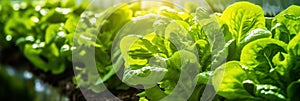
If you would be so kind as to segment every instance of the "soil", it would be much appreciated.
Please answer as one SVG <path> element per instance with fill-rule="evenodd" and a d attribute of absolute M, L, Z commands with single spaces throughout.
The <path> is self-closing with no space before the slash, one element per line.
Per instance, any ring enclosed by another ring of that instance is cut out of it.
<path fill-rule="evenodd" d="M 84 88 L 80 89 L 75 86 L 71 78 L 74 76 L 73 68 L 71 67 L 67 68 L 64 73 L 58 75 L 54 75 L 49 72 L 45 72 L 36 68 L 27 60 L 19 49 L 15 46 L 8 46 L 4 48 L 0 48 L 0 64 L 3 65 L 9 65 L 17 68 L 20 67 L 24 68 L 32 72 L 34 75 L 50 85 L 51 85 L 56 88 L 60 89 L 60 93 L 63 95 L 68 97 L 70 101 L 86 101 L 85 97 L 91 99 L 89 100 L 98 101 L 107 100 L 111 98 L 104 98 L 100 100 L 98 99 L 93 99 L 94 96 L 98 95 L 100 95 Z M 118 90 L 110 89 L 110 93 L 111 92 L 120 99 L 124 101 L 138 101 L 138 96 L 137 98 L 136 94 L 142 91 L 134 88 L 131 88 L 127 90 Z M 82 93 L 83 92 L 87 95 L 84 97 Z"/>

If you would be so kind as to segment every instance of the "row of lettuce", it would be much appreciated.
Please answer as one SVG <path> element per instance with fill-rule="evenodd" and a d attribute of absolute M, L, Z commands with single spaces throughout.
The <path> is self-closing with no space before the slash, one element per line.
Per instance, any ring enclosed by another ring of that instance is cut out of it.
<path fill-rule="evenodd" d="M 55 1 L 48 0 L 46 1 L 17 1 L 13 2 L 8 0 L 2 0 L 0 9 L 1 17 L 0 23 L 1 29 L 0 28 L 1 37 L 1 47 L 5 48 L 10 45 L 15 45 L 19 47 L 20 51 L 22 51 L 27 59 L 38 68 L 45 71 L 49 71 L 55 74 L 61 73 L 65 70 L 68 61 L 71 61 L 71 49 L 73 42 L 73 35 L 75 31 L 76 25 L 79 20 L 81 14 L 87 7 L 87 3 L 83 3 L 77 6 L 75 0 Z"/>
<path fill-rule="evenodd" d="M 300 70 L 300 6 L 291 6 L 274 17 L 265 17 L 263 9 L 259 6 L 248 2 L 237 2 L 227 7 L 223 13 L 215 13 L 204 9 L 191 2 L 186 4 L 185 10 L 174 9 L 174 5 L 167 4 L 147 9 L 141 7 L 141 3 L 123 4 L 110 8 L 103 12 L 95 11 L 85 11 L 87 4 L 76 5 L 74 0 L 67 0 L 63 2 L 48 1 L 41 4 L 26 2 L 12 4 L 2 0 L 0 10 L 1 15 L 0 22 L 0 48 L 9 45 L 17 45 L 31 63 L 39 69 L 57 74 L 63 73 L 66 68 L 72 68 L 72 59 L 76 75 L 73 82 L 79 87 L 85 87 L 99 93 L 107 89 L 98 85 L 105 84 L 108 89 L 126 90 L 131 86 L 139 87 L 141 85 L 145 90 L 137 95 L 142 100 L 149 100 L 172 99 L 177 100 L 181 99 L 198 100 L 205 95 L 207 99 L 220 100 L 276 100 L 299 100 Z M 88 67 L 92 67 L 88 58 L 93 50 L 97 72 Z M 212 88 L 217 95 L 206 95 L 206 88 Z M 79 55 L 74 57 L 74 53 Z"/>

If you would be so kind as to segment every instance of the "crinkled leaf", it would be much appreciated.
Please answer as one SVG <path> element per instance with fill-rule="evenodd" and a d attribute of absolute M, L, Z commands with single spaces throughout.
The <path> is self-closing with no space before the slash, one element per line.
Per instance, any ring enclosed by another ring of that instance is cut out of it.
<path fill-rule="evenodd" d="M 287 73 L 289 76 L 289 80 L 293 81 L 299 79 L 300 77 L 300 75 L 298 75 L 300 71 L 300 61 L 299 63 L 300 59 L 300 34 L 298 34 L 289 42 L 288 46 L 289 60 L 288 64 L 289 63 L 290 64 L 288 69 L 289 73 Z"/>
<path fill-rule="evenodd" d="M 264 29 L 260 28 L 256 28 L 258 29 L 255 29 L 249 32 L 247 36 L 239 43 L 239 47 L 242 48 L 247 44 L 255 40 L 262 38 L 271 38 L 272 34 L 269 30 Z M 241 48 L 240 50 L 242 50 Z"/>
<path fill-rule="evenodd" d="M 264 13 L 261 7 L 257 5 L 247 2 L 236 2 L 226 8 L 221 17 L 220 23 L 221 23 L 226 43 L 227 43 L 229 44 L 227 48 L 226 49 L 231 53 L 228 53 L 228 60 L 239 60 L 242 48 L 247 44 L 252 41 L 261 38 L 265 38 L 270 37 L 270 32 L 266 30 L 264 30 L 265 28 L 265 22 Z M 232 41 L 233 40 L 235 41 L 231 43 L 230 44 L 228 42 Z"/>
<path fill-rule="evenodd" d="M 257 5 L 247 2 L 238 2 L 236 3 L 235 3 L 226 8 L 221 17 L 222 21 L 226 24 L 228 25 L 229 31 L 233 37 L 233 38 L 237 40 L 237 43 L 241 42 L 241 41 L 249 35 L 249 32 L 257 28 L 265 28 L 265 22 L 264 13 L 261 7 Z"/>
<path fill-rule="evenodd" d="M 300 13 L 298 11 L 300 10 L 300 6 L 293 5 L 291 6 L 277 15 L 275 17 L 272 23 L 273 26 L 272 31 L 275 33 L 274 38 L 277 39 L 281 40 L 287 43 L 298 33 L 300 32 L 300 21 L 299 16 L 300 18 Z"/>
<path fill-rule="evenodd" d="M 260 96 L 264 98 L 264 100 L 277 101 L 286 101 L 286 97 L 283 93 L 283 91 L 279 88 L 275 86 L 266 84 L 257 84 L 256 87 L 256 96 Z"/>
<path fill-rule="evenodd" d="M 263 38 L 264 39 L 259 39 L 251 42 L 248 44 L 243 48 L 240 60 L 243 64 L 247 65 L 249 69 L 252 69 L 266 73 L 272 72 L 270 71 L 275 68 L 274 65 L 274 63 L 272 61 L 273 57 L 279 52 L 286 52 L 287 45 L 283 42 L 278 40 L 273 39 Z"/>
<path fill-rule="evenodd" d="M 215 70 L 212 79 L 212 83 L 217 93 L 218 94 L 228 99 L 234 100 L 241 99 L 239 100 L 246 99 L 252 99 L 253 97 L 244 89 L 243 85 L 243 81 L 246 80 L 247 80 L 247 75 L 245 71 L 243 70 L 244 66 L 242 66 L 239 62 L 235 61 L 231 61 L 222 65 Z"/>

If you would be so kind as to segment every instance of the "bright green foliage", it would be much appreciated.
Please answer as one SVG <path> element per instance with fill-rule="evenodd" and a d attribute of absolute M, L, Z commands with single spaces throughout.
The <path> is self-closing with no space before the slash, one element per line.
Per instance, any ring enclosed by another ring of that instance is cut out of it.
<path fill-rule="evenodd" d="M 243 67 L 239 62 L 235 61 L 230 61 L 232 62 L 226 62 L 228 63 L 224 64 L 214 71 L 212 82 L 218 94 L 225 97 L 229 99 L 249 99 L 253 98 L 243 87 L 243 81 L 248 79 L 245 71 L 244 72 Z"/>
<path fill-rule="evenodd" d="M 287 45 L 284 43 L 280 41 L 273 39 L 259 39 L 248 44 L 244 47 L 241 56 L 241 63 L 245 64 L 246 65 L 251 69 L 256 69 L 261 71 L 268 72 L 268 70 L 273 68 L 272 58 L 279 52 L 286 53 L 286 49 Z"/>
<path fill-rule="evenodd" d="M 7 45 L 17 45 L 31 63 L 39 69 L 57 74 L 63 73 L 65 69 L 71 67 L 72 59 L 77 75 L 73 78 L 78 87 L 85 87 L 97 93 L 105 91 L 104 84 L 109 89 L 125 90 L 132 86 L 142 87 L 146 90 L 137 95 L 141 101 L 154 100 L 200 100 L 206 86 L 214 88 L 217 94 L 212 100 L 232 100 L 267 101 L 298 100 L 300 72 L 300 19 L 299 6 L 292 6 L 273 17 L 266 18 L 262 7 L 248 2 L 237 2 L 227 7 L 222 14 L 210 12 L 191 2 L 186 3 L 186 11 L 179 9 L 175 9 L 174 5 L 167 4 L 162 7 L 142 8 L 140 3 L 122 4 L 110 8 L 104 11 L 97 11 L 85 10 L 87 4 L 76 5 L 74 0 L 67 0 L 63 2 L 55 0 L 47 0 L 44 6 L 28 2 L 25 7 L 15 8 L 9 3 L 2 0 L 0 10 L 0 37 L 1 47 Z M 90 57 L 95 57 L 95 61 L 91 61 Z M 72 53 L 77 55 L 72 58 Z M 97 69 L 91 69 L 94 65 Z M 121 78 L 116 73 L 121 74 Z"/>
<path fill-rule="evenodd" d="M 297 100 L 300 98 L 295 96 L 299 93 L 299 82 L 300 76 L 298 76 L 299 72 L 299 42 L 300 42 L 299 38 L 300 34 L 298 34 L 297 28 L 300 23 L 295 16 L 291 16 L 297 14 L 296 10 L 300 7 L 298 6 L 291 6 L 286 10 L 282 12 L 273 19 L 272 30 L 272 38 L 270 38 L 270 34 L 262 34 L 262 36 L 266 35 L 266 38 L 261 38 L 249 40 L 243 47 L 241 52 L 239 61 L 231 61 L 224 64 L 214 71 L 213 80 L 213 84 L 218 94 L 230 100 L 241 100 L 270 101 L 283 101 L 288 100 L 292 101 Z M 260 33 L 254 35 L 260 36 Z M 264 32 L 268 30 L 263 31 L 262 29 L 258 29 Z M 250 37 L 248 34 L 246 37 Z M 240 96 L 235 96 L 240 94 Z"/>
<path fill-rule="evenodd" d="M 226 42 L 231 46 L 227 47 L 224 48 L 228 48 L 228 60 L 239 60 L 239 56 L 241 53 L 242 48 L 248 43 L 257 39 L 262 38 L 270 38 L 271 36 L 271 32 L 267 30 L 266 31 L 265 23 L 264 12 L 260 6 L 247 2 L 237 2 L 227 7 L 223 13 L 220 19 L 220 23 L 222 24 Z"/>
<path fill-rule="evenodd" d="M 223 65 L 214 71 L 213 80 L 213 84 L 218 94 L 228 99 L 237 100 L 281 100 L 285 100 L 289 97 L 286 96 L 286 87 L 291 81 L 291 75 L 287 75 L 293 72 L 290 68 L 295 65 L 288 65 L 294 63 L 284 58 L 291 58 L 286 56 L 286 49 L 287 45 L 283 42 L 277 40 L 271 39 L 260 39 L 247 44 L 244 48 L 242 52 L 241 58 L 241 62 L 233 61 L 227 63 Z M 234 96 L 240 94 L 242 96 Z M 277 55 L 283 55 L 278 57 Z"/>
<path fill-rule="evenodd" d="M 85 15 L 81 18 L 82 20 L 77 27 L 76 32 L 77 34 L 74 35 L 74 45 L 77 49 L 73 51 L 74 56 L 72 61 L 75 61 L 75 70 L 78 72 L 74 79 L 78 87 L 86 87 L 91 90 L 95 92 L 101 92 L 106 89 L 99 84 L 107 84 L 109 88 L 122 89 L 128 89 L 128 86 L 122 85 L 120 80 L 114 75 L 115 71 L 113 68 L 111 61 L 111 55 L 119 53 L 117 52 L 111 54 L 113 41 L 117 33 L 121 28 L 124 24 L 131 20 L 132 16 L 132 9 L 129 5 L 123 4 L 106 10 L 98 14 L 99 11 L 94 12 L 90 11 L 87 11 L 82 14 Z M 96 62 L 91 62 L 91 56 L 95 57 Z M 94 64 L 96 65 L 97 69 L 91 69 Z M 95 52 L 95 54 L 92 54 L 91 50 Z M 98 15 L 102 15 L 104 16 L 96 17 Z M 100 74 L 100 79 L 99 77 Z"/>
<path fill-rule="evenodd" d="M 277 15 L 275 17 L 272 23 L 273 26 L 272 29 L 274 36 L 272 36 L 276 39 L 283 41 L 287 43 L 298 33 L 300 32 L 300 12 L 298 12 L 300 9 L 300 7 L 295 5 L 294 5 L 292 6 L 291 6 Z"/>
<path fill-rule="evenodd" d="M 248 35 L 249 32 L 257 28 L 265 28 L 265 21 L 264 14 L 262 8 L 256 5 L 246 2 L 239 2 L 229 6 L 223 13 L 221 17 L 221 21 L 225 23 L 228 27 L 229 31 L 231 34 L 232 38 L 234 38 L 238 43 L 245 39 Z"/>
<path fill-rule="evenodd" d="M 122 81 L 128 84 L 133 86 L 142 85 L 146 89 L 144 94 L 139 96 L 149 98 L 150 100 L 169 99 L 185 99 L 190 95 L 184 95 L 187 93 L 192 93 L 192 90 L 188 90 L 196 83 L 194 79 L 198 70 L 201 70 L 201 66 L 198 62 L 197 54 L 192 52 L 196 52 L 196 44 L 194 44 L 192 37 L 190 37 L 188 33 L 188 29 L 190 25 L 186 21 L 177 19 L 181 19 L 177 13 L 172 12 L 173 15 L 162 9 L 163 13 L 168 13 L 168 15 L 169 16 L 163 16 L 151 13 L 143 16 L 137 17 L 133 20 L 125 25 L 119 32 L 122 37 L 119 45 L 122 56 L 124 60 L 124 67 L 125 65 Z M 184 84 L 175 90 L 176 84 Z M 185 76 L 179 77 L 179 75 L 182 71 Z M 168 95 L 170 95 L 166 98 L 163 98 Z M 130 35 L 124 35 L 128 33 Z M 173 91 L 177 91 L 174 94 Z M 141 29 L 141 25 L 143 25 Z M 187 82 L 191 82 L 187 84 Z"/>
<path fill-rule="evenodd" d="M 1 8 L 3 8 L 1 15 L 5 15 L 1 17 L 1 24 L 4 24 L 3 28 L 3 32 L 1 31 L 2 36 L 5 32 L 6 39 L 8 38 L 9 43 L 13 43 L 17 45 L 24 54 L 27 59 L 35 66 L 45 71 L 45 72 L 49 71 L 54 74 L 59 74 L 64 72 L 65 68 L 70 66 L 71 57 L 72 37 L 75 30 L 70 28 L 75 26 L 79 19 L 79 16 L 83 10 L 81 9 L 85 9 L 84 2 L 81 6 L 76 6 L 74 0 L 68 0 L 64 2 L 58 1 L 48 1 L 43 4 L 31 2 L 18 2 L 13 4 L 15 8 L 12 8 L 12 5 L 5 0 L 1 2 Z M 67 1 L 68 5 L 65 5 Z"/>

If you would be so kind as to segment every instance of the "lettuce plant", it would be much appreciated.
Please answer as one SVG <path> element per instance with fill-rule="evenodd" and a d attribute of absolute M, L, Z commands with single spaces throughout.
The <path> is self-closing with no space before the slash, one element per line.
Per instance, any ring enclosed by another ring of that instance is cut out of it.
<path fill-rule="evenodd" d="M 226 63 L 219 67 L 214 71 L 213 78 L 213 84 L 217 93 L 222 96 L 229 100 L 259 100 L 264 101 L 268 100 L 273 101 L 285 101 L 287 100 L 292 101 L 299 100 L 299 97 L 295 97 L 296 93 L 299 93 L 299 83 L 300 77 L 298 76 L 299 72 L 299 56 L 298 54 L 299 50 L 298 48 L 300 40 L 299 39 L 300 35 L 296 28 L 299 23 L 296 19 L 297 12 L 293 12 L 300 7 L 298 6 L 291 6 L 286 10 L 275 16 L 272 22 L 273 27 L 272 28 L 272 37 L 267 38 L 263 38 L 252 40 L 242 48 L 242 49 L 239 61 L 231 61 Z"/>
<path fill-rule="evenodd" d="M 82 3 L 82 5 L 77 6 L 74 0 L 58 1 L 51 1 L 49 0 L 41 3 L 39 2 L 24 2 L 20 1 L 20 2 L 11 3 L 5 0 L 1 2 L 1 13 L 6 16 L 1 17 L 1 36 L 1 43 L 9 43 L 12 45 L 17 45 L 27 59 L 36 67 L 46 72 L 50 72 L 54 74 L 59 74 L 64 72 L 66 68 L 70 66 L 71 60 L 71 53 L 73 33 L 75 32 L 76 24 L 79 20 L 79 17 L 86 7 L 86 3 Z"/>

